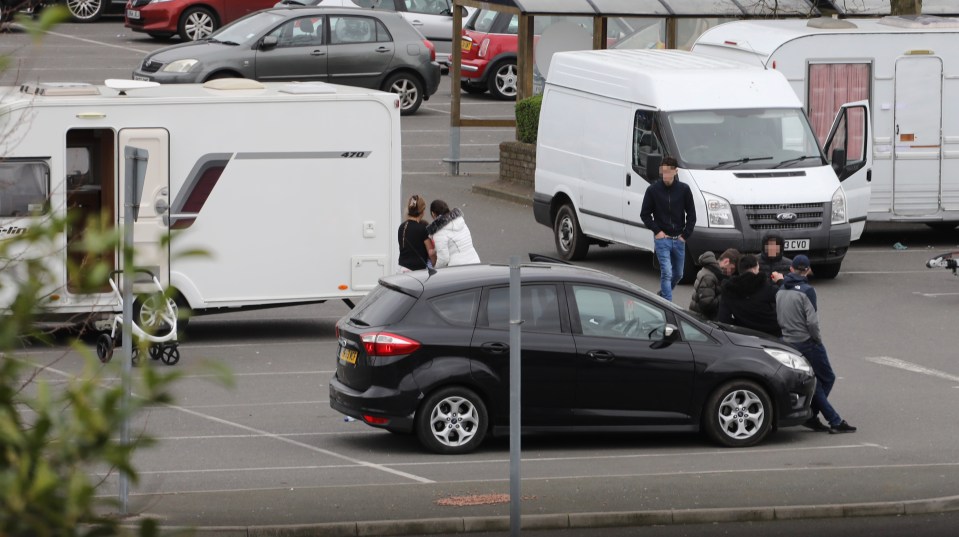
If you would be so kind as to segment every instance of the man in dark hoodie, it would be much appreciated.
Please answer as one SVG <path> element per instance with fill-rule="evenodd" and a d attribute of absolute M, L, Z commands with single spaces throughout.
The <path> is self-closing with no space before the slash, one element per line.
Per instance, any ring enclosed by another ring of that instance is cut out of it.
<path fill-rule="evenodd" d="M 719 305 L 717 321 L 760 331 L 776 337 L 781 337 L 780 327 L 777 321 L 776 300 L 777 287 L 768 281 L 768 276 L 760 272 L 757 256 L 749 254 L 741 257 L 739 264 L 739 272 L 724 283 Z"/>
<path fill-rule="evenodd" d="M 656 181 L 647 187 L 639 216 L 644 224 L 654 235 L 655 253 L 660 264 L 661 276 L 661 287 L 659 295 L 672 302 L 672 292 L 683 276 L 685 257 L 685 245 L 694 230 L 696 219 L 695 205 L 690 187 L 678 180 L 678 164 L 675 158 L 667 156 L 663 160 L 660 168 L 661 180 Z"/>
<path fill-rule="evenodd" d="M 815 374 L 817 382 L 811 406 L 814 415 L 803 425 L 816 431 L 827 431 L 832 434 L 856 432 L 857 428 L 848 424 L 831 405 L 828 398 L 836 378 L 823 343 L 819 326 L 817 296 L 815 290 L 808 282 L 807 277 L 810 273 L 809 258 L 804 255 L 797 255 L 793 260 L 789 273 L 785 277 L 781 288 L 776 295 L 776 307 L 778 321 L 782 328 L 783 340 L 798 350 L 809 362 Z M 828 425 L 821 422 L 817 416 L 821 413 L 827 421 Z"/>
<path fill-rule="evenodd" d="M 782 255 L 784 250 L 784 238 L 775 233 L 768 233 L 762 239 L 761 248 L 762 250 L 759 257 L 759 263 L 760 271 L 764 272 L 767 276 L 771 276 L 775 271 L 784 274 L 788 273 L 792 260 Z"/>

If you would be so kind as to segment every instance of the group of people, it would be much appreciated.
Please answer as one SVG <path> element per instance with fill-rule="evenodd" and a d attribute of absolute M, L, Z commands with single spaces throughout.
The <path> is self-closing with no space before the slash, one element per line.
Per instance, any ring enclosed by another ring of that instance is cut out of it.
<path fill-rule="evenodd" d="M 451 209 L 445 201 L 437 199 L 430 204 L 431 223 L 425 222 L 426 200 L 421 196 L 414 194 L 407 201 L 407 217 L 398 229 L 399 253 L 399 270 L 403 272 L 417 270 L 475 263 L 479 263 L 480 259 L 473 245 L 471 234 L 462 212 L 459 208 Z"/>
<path fill-rule="evenodd" d="M 858 430 L 843 419 L 829 402 L 828 397 L 836 379 L 823 343 L 819 324 L 817 293 L 807 279 L 812 273 L 808 257 L 801 254 L 792 259 L 783 256 L 783 238 L 773 234 L 762 238 L 762 253 L 741 255 L 734 249 L 723 251 L 718 261 L 711 251 L 700 256 L 699 263 L 702 267 L 697 276 L 689 309 L 706 318 L 763 332 L 779 339 L 798 350 L 809 362 L 817 379 L 817 383 L 812 403 L 813 416 L 803 424 L 810 429 L 832 433 L 850 433 Z M 826 424 L 819 419 L 819 413 L 825 418 Z"/>
<path fill-rule="evenodd" d="M 812 403 L 813 416 L 803 425 L 813 430 L 834 433 L 849 433 L 858 430 L 842 419 L 827 400 L 836 379 L 823 344 L 819 324 L 816 290 L 807 282 L 811 272 L 809 258 L 800 254 L 791 260 L 783 256 L 783 238 L 777 235 L 768 235 L 762 239 L 762 253 L 742 255 L 735 249 L 726 250 L 717 258 L 713 252 L 706 252 L 699 257 L 698 263 L 702 268 L 697 274 L 689 309 L 708 319 L 753 329 L 777 338 L 801 352 L 809 362 L 818 381 Z M 655 254 L 660 265 L 660 297 L 672 301 L 674 288 L 683 278 L 686 242 L 695 230 L 696 212 L 690 187 L 677 179 L 678 161 L 668 156 L 661 161 L 660 170 L 661 180 L 652 182 L 646 191 L 640 214 L 644 226 L 654 234 Z M 821 413 L 827 424 L 818 419 Z"/>

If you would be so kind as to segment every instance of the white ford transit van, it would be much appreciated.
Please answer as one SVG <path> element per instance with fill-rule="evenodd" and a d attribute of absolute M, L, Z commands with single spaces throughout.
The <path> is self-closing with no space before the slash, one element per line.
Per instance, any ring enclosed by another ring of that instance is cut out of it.
<path fill-rule="evenodd" d="M 591 244 L 619 243 L 653 251 L 653 233 L 642 225 L 640 211 L 647 186 L 658 178 L 658 165 L 666 154 L 679 161 L 679 180 L 692 187 L 698 221 L 688 243 L 685 275 L 694 276 L 693 261 L 706 250 L 718 252 L 731 247 L 744 252 L 758 252 L 763 235 L 773 232 L 785 238 L 786 255 L 806 254 L 811 259 L 818 277 L 835 277 L 850 244 L 850 219 L 865 219 L 865 206 L 861 215 L 848 213 L 847 193 L 840 184 L 835 170 L 868 174 L 868 113 L 851 114 L 843 108 L 824 147 L 832 150 L 832 167 L 818 144 L 800 102 L 781 73 L 742 63 L 672 50 L 601 50 L 557 53 L 551 61 L 540 115 L 535 178 L 534 211 L 536 221 L 553 229 L 557 251 L 564 260 L 583 259 Z M 859 156 L 857 161 L 846 161 L 849 154 Z M 855 103 L 847 107 L 867 107 L 866 103 Z M 860 120 L 862 125 L 850 125 L 851 119 Z"/>

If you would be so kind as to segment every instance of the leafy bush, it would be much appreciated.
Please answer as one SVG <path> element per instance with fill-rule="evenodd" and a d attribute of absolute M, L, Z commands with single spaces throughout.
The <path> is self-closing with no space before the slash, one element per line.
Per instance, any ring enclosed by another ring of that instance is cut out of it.
<path fill-rule="evenodd" d="M 516 114 L 516 131 L 517 140 L 521 142 L 535 144 L 537 140 L 539 118 L 542 101 L 542 95 L 535 95 L 517 102 L 515 106 Z"/>

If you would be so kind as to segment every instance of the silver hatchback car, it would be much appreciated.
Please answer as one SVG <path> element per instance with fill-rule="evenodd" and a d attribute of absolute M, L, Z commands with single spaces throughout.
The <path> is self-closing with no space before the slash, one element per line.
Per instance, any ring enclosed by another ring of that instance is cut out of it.
<path fill-rule="evenodd" d="M 248 78 L 263 81 L 319 81 L 377 89 L 399 94 L 402 115 L 412 114 L 437 90 L 441 75 L 432 43 L 397 13 L 356 8 L 301 8 L 275 8 L 256 12 L 222 28 L 208 39 L 165 47 L 147 55 L 133 74 L 133 79 L 169 83 L 199 83 L 218 78 Z"/>

